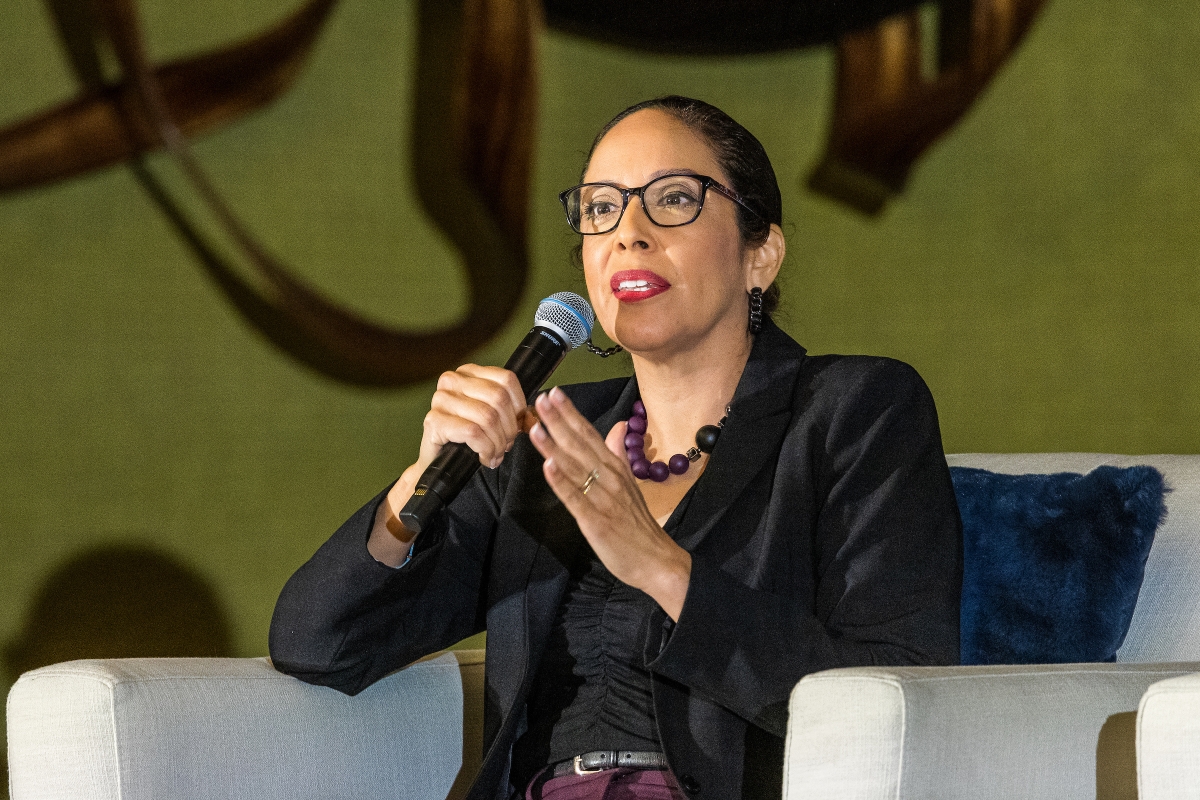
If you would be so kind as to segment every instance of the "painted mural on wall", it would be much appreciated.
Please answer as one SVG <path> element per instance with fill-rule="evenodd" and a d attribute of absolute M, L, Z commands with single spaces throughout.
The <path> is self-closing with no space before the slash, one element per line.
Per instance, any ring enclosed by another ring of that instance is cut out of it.
<path fill-rule="evenodd" d="M 780 0 L 617 0 L 603 5 L 567 0 L 420 0 L 411 160 L 421 203 L 462 256 L 468 283 L 468 310 L 454 327 L 417 334 L 376 325 L 305 284 L 245 227 L 190 151 L 189 139 L 236 121 L 273 101 L 294 85 L 337 0 L 310 0 L 280 24 L 243 43 L 166 64 L 152 64 L 147 57 L 135 0 L 46 0 L 81 92 L 67 103 L 0 130 L 0 194 L 40 186 L 125 163 L 228 300 L 254 328 L 291 357 L 333 380 L 353 385 L 393 389 L 427 379 L 457 365 L 500 331 L 517 307 L 528 276 L 527 211 L 537 94 L 536 35 L 542 24 L 619 46 L 661 52 L 722 55 L 757 53 L 833 44 L 837 47 L 837 83 L 827 151 L 808 179 L 810 188 L 866 214 L 878 214 L 905 185 L 912 167 L 927 149 L 958 122 L 1017 47 L 1045 0 L 945 0 L 922 9 L 912 0 L 813 0 L 804 4 Z M 202 225 L 147 163 L 147 153 L 166 151 L 214 223 Z"/>

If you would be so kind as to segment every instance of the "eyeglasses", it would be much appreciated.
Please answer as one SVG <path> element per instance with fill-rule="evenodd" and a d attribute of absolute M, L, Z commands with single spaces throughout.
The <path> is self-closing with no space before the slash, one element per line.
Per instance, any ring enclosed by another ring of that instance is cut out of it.
<path fill-rule="evenodd" d="M 687 174 L 677 174 L 660 177 L 639 188 L 626 189 L 609 183 L 585 183 L 562 192 L 559 198 L 566 212 L 568 223 L 575 232 L 585 235 L 601 234 L 613 231 L 619 224 L 632 196 L 639 197 L 646 214 L 652 223 L 661 227 L 675 227 L 688 224 L 698 219 L 709 187 L 757 216 L 761 216 L 748 206 L 737 193 L 708 176 Z"/>

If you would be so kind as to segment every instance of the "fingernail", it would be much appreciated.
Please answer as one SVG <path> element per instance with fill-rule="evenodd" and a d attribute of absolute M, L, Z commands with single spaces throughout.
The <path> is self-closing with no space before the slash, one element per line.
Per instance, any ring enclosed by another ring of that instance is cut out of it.
<path fill-rule="evenodd" d="M 561 401 L 565 398 L 565 394 L 557 387 L 553 387 L 550 392 L 551 399 L 557 403 L 561 403 Z"/>

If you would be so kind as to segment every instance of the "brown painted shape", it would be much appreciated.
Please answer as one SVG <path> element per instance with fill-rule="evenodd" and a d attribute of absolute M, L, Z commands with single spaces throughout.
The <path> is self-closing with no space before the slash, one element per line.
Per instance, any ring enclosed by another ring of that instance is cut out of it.
<path fill-rule="evenodd" d="M 157 68 L 147 61 L 134 0 L 50 0 L 50 7 L 84 93 L 72 102 L 0 132 L 0 192 L 42 185 L 124 160 L 224 295 L 257 331 L 298 361 L 335 380 L 360 386 L 397 387 L 424 380 L 457 365 L 504 326 L 520 300 L 528 270 L 526 246 L 528 179 L 537 104 L 533 47 L 539 9 L 527 0 L 442 0 L 421 3 L 413 157 L 419 195 L 433 218 L 463 255 L 469 283 L 468 312 L 461 324 L 419 335 L 378 326 L 335 304 L 291 274 L 244 227 L 190 153 L 186 136 L 232 121 L 280 96 L 294 81 L 336 0 L 312 0 L 279 26 L 238 46 Z M 225 257 L 142 160 L 143 153 L 164 146 L 235 248 L 242 268 Z M 109 44 L 125 76 L 113 86 L 105 83 L 98 46 Z"/>
<path fill-rule="evenodd" d="M 86 89 L 74 100 L 0 131 L 0 192 L 36 187 L 127 161 L 136 155 L 160 148 L 163 143 L 155 124 L 138 101 L 138 88 L 129 77 L 111 86 L 104 85 L 92 30 L 80 30 L 95 18 L 78 10 L 87 5 L 56 0 L 52 8 L 73 67 Z M 261 35 L 214 53 L 176 61 L 150 70 L 152 80 L 159 85 L 169 119 L 185 135 L 192 136 L 221 127 L 273 101 L 291 87 L 305 63 L 312 46 L 336 0 L 312 0 L 278 26 Z"/>
<path fill-rule="evenodd" d="M 915 10 L 896 15 L 870 29 L 848 34 L 838 44 L 837 83 L 832 124 L 825 155 L 810 177 L 810 188 L 870 214 L 878 214 L 890 198 L 904 189 L 911 169 L 923 153 L 961 119 L 1012 54 L 1046 0 L 945 0 L 940 7 L 939 71 L 931 80 L 922 76 L 922 42 L 919 12 Z"/>

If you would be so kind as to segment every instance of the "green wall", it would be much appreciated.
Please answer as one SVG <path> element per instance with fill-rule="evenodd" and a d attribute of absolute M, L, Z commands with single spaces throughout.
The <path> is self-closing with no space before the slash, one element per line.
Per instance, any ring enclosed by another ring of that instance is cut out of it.
<path fill-rule="evenodd" d="M 517 320 L 477 360 L 500 361 L 527 328 L 538 298 L 558 289 L 581 287 L 554 194 L 573 182 L 591 135 L 613 112 L 634 101 L 666 91 L 699 96 L 724 108 L 758 134 L 772 156 L 783 186 L 789 244 L 782 325 L 813 352 L 873 352 L 908 360 L 926 377 L 938 401 L 948 451 L 1200 452 L 1194 397 L 1200 387 L 1196 254 L 1200 239 L 1200 7 L 1190 0 L 1052 0 L 1022 49 L 960 127 L 921 162 L 907 195 L 874 222 L 806 192 L 802 181 L 822 148 L 831 101 L 832 59 L 827 49 L 735 60 L 662 58 L 621 52 L 549 32 L 541 38 L 542 98 L 532 214 L 533 276 Z M 285 579 L 340 522 L 413 459 L 431 386 L 382 394 L 336 386 L 281 357 L 233 314 L 122 168 L 0 200 L 0 640 L 18 639 L 36 592 L 55 568 L 88 546 L 122 542 L 146 543 L 198 573 L 228 612 L 237 655 L 263 655 L 272 603 Z M 380 320 L 413 328 L 450 322 L 462 307 L 462 280 L 454 254 L 415 202 L 405 153 L 415 17 L 409 3 L 344 0 L 295 90 L 270 109 L 198 142 L 198 157 L 262 238 L 311 282 Z M 41 2 L 6 0 L 0 22 L 0 125 L 67 97 L 74 91 Z M 248 34 L 276 19 L 280 4 L 257 0 L 141 1 L 156 58 L 174 57 Z M 577 354 L 559 372 L 565 382 L 605 376 L 628 368 Z M 595 87 L 597 73 L 612 76 L 607 90 Z"/>

